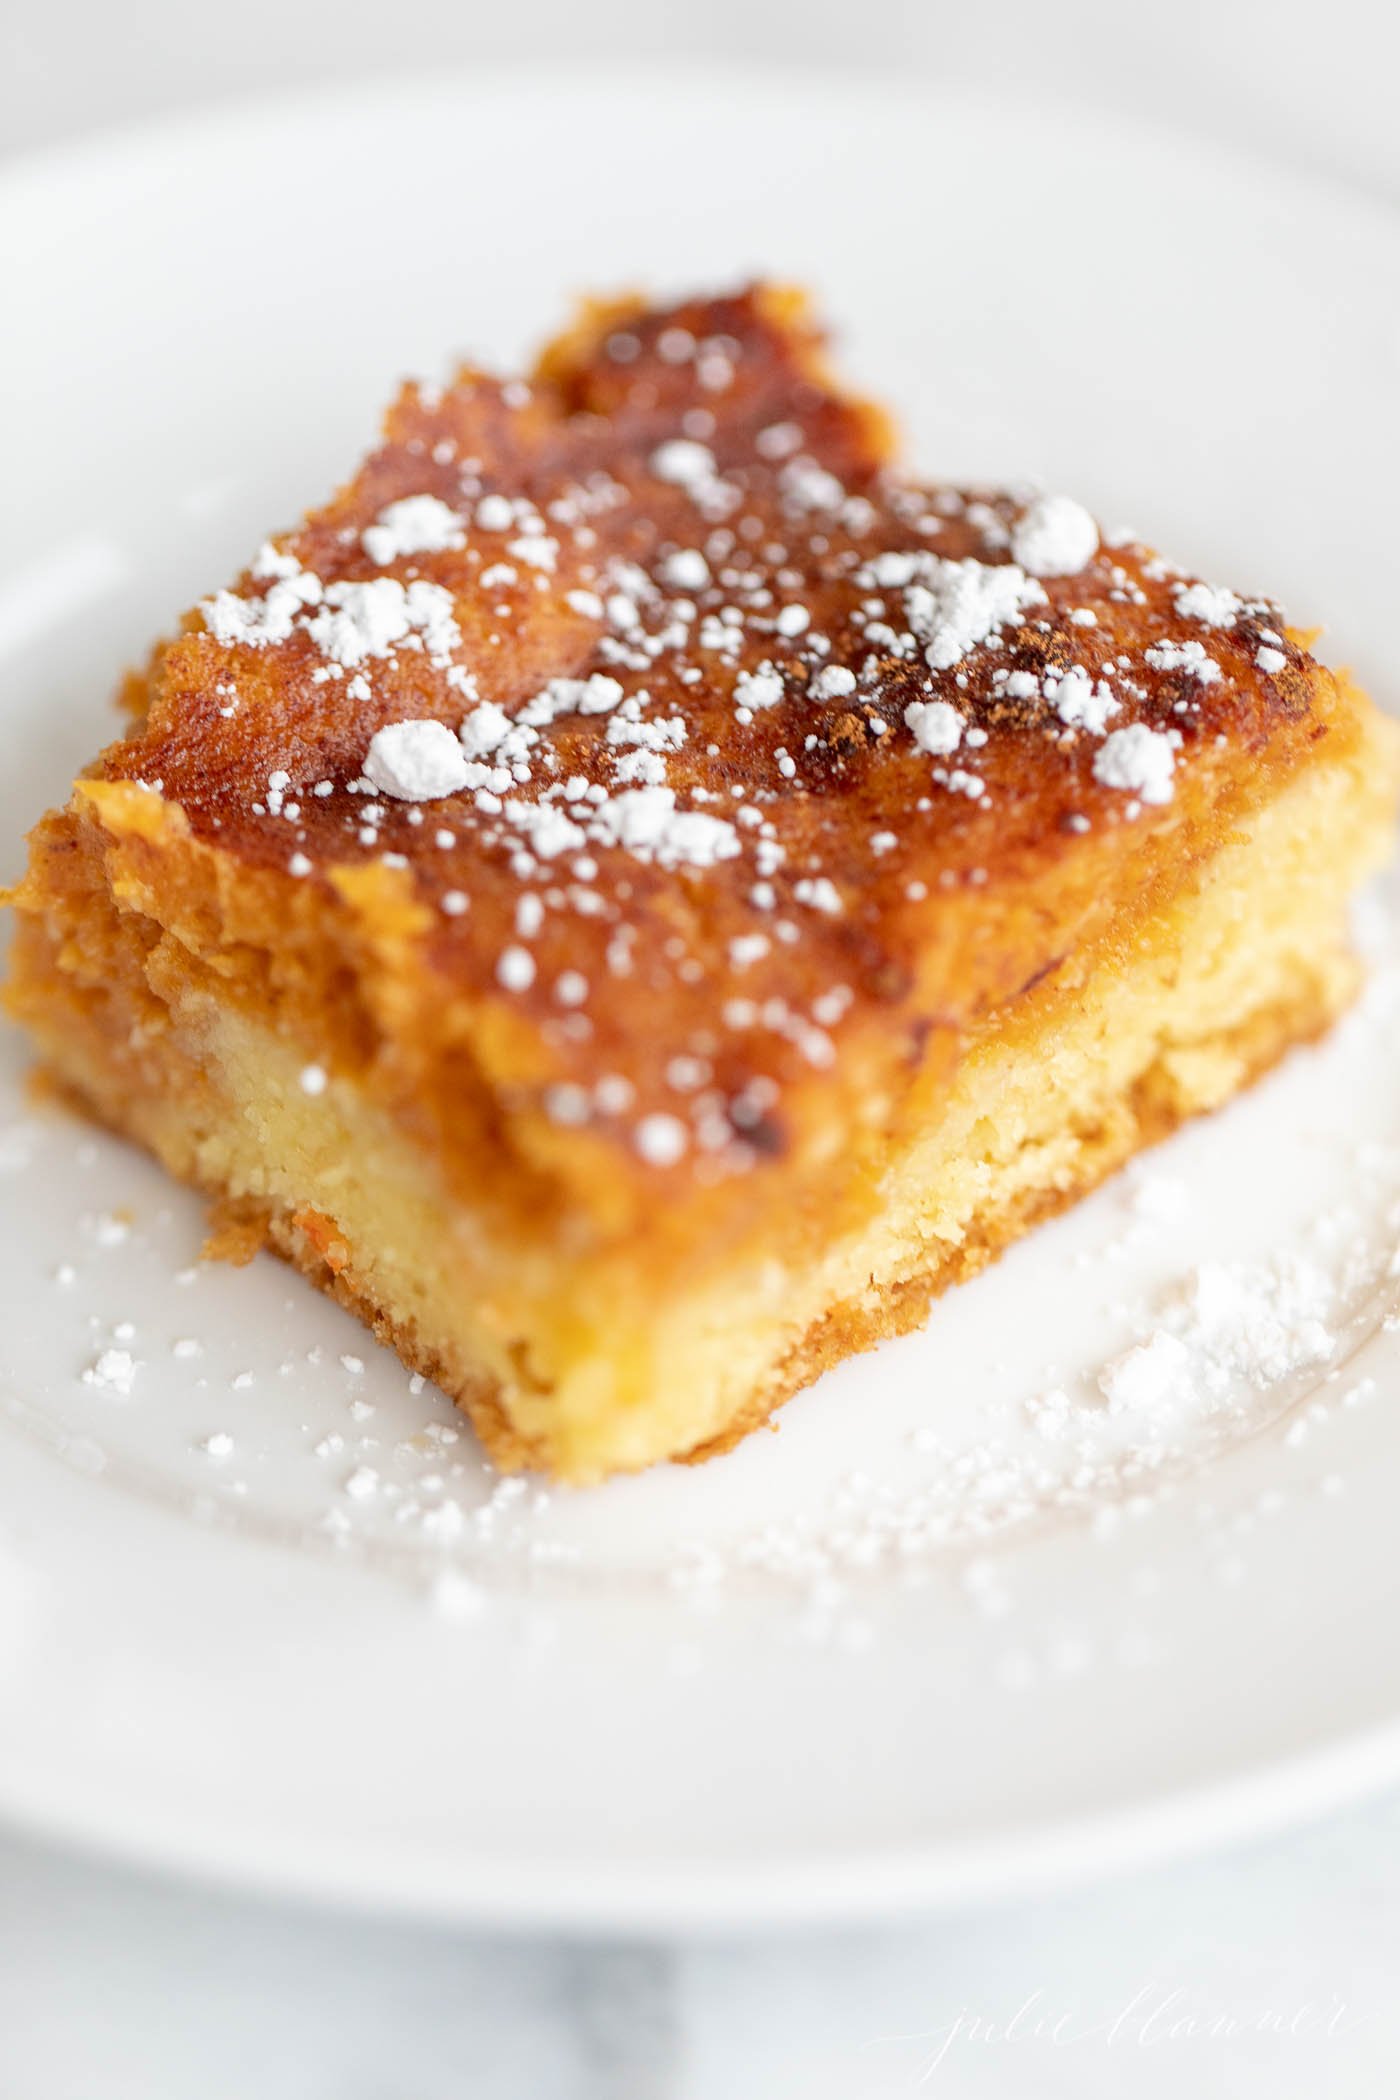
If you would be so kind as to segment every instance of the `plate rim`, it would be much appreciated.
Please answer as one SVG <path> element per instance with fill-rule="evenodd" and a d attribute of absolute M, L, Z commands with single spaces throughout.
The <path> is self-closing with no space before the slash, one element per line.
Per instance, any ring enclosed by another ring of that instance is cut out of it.
<path fill-rule="evenodd" d="M 654 60 L 615 60 L 599 55 L 534 68 L 516 61 L 389 67 L 377 76 L 349 74 L 322 82 L 212 96 L 179 108 L 115 119 L 75 135 L 0 157 L 0 213 L 34 187 L 91 175 L 92 168 L 190 144 L 213 147 L 257 122 L 284 123 L 355 107 L 511 93 L 531 101 L 577 97 L 581 85 L 626 97 L 641 92 L 686 103 L 707 85 L 757 97 L 778 83 L 795 98 L 827 100 L 836 109 L 849 109 L 853 95 L 917 108 L 952 107 L 1004 116 L 1008 110 L 1043 120 L 1047 99 L 1019 83 L 996 89 L 971 81 L 936 82 L 872 67 L 845 81 L 820 62 L 759 57 L 741 62 L 707 59 L 688 66 L 684 83 Z M 1298 168 L 1265 147 L 1195 133 L 1156 115 L 1127 118 L 1092 95 L 1055 91 L 1055 113 L 1090 119 L 1107 144 L 1122 142 L 1131 149 L 1187 149 L 1193 159 L 1239 175 L 1263 175 L 1303 197 L 1367 216 L 1378 234 L 1400 241 L 1400 205 L 1355 175 L 1331 169 Z"/>
<path fill-rule="evenodd" d="M 248 1857 L 236 1845 L 209 1841 L 209 1822 L 194 1841 L 178 1819 L 157 1829 L 148 1820 L 134 1837 L 103 1816 L 23 1806 L 21 1821 L 0 1782 L 0 1814 L 17 1836 L 132 1872 L 300 1909 L 520 1934 L 558 1932 L 578 1941 L 618 1936 L 715 1938 L 751 1929 L 809 1931 L 889 1924 L 1058 1896 L 1219 1851 L 1234 1851 L 1364 1802 L 1400 1781 L 1399 1716 L 1318 1747 L 1095 1815 L 1048 1821 L 1022 1832 L 899 1850 L 874 1847 L 805 1862 L 712 1868 L 692 1855 L 622 1866 L 607 1854 L 464 1869 L 456 1856 L 429 1875 L 416 1853 L 404 1868 L 385 1855 L 367 1875 L 362 1851 L 348 1868 L 329 1847 L 317 1858 L 300 1850 Z"/>
<path fill-rule="evenodd" d="M 142 1869 L 257 1896 L 513 1931 L 561 1930 L 573 1934 L 730 1931 L 737 1928 L 867 1923 L 1034 1896 L 1261 1836 L 1323 1815 L 1400 1780 L 1400 1720 L 1396 1718 L 1220 1778 L 1181 1786 L 1096 1815 L 1045 1821 L 1024 1831 L 902 1849 L 873 1848 L 749 1869 L 707 1865 L 695 1855 L 622 1866 L 604 1855 L 563 1864 L 482 1862 L 425 1875 L 421 1857 L 342 1860 L 310 1849 L 247 1854 L 220 1843 L 212 1820 L 198 1843 L 176 1816 L 126 1832 L 79 1800 L 65 1812 L 18 1798 L 0 1770 L 0 1812 L 20 1833 Z M 518 64 L 403 70 L 277 92 L 241 95 L 109 126 L 0 160 L 0 230 L 54 185 L 83 187 L 111 171 L 177 155 L 186 145 L 217 153 L 255 126 L 277 127 L 341 111 L 432 101 L 444 105 L 506 91 L 533 102 L 578 93 L 580 82 L 622 100 L 642 92 L 689 104 L 708 82 L 758 97 L 781 75 L 785 95 L 849 107 L 850 98 L 896 100 L 904 108 L 1047 112 L 1034 92 L 895 79 L 875 71 L 839 83 L 825 67 L 704 63 L 689 67 L 682 83 L 656 64 L 595 60 L 535 72 Z M 1128 140 L 1138 152 L 1185 148 L 1230 179 L 1268 179 L 1280 195 L 1303 197 L 1400 251 L 1400 211 L 1355 177 L 1291 167 L 1272 152 L 1194 136 L 1159 120 L 1133 125 L 1087 97 L 1068 104 L 1091 113 L 1107 141 Z"/>

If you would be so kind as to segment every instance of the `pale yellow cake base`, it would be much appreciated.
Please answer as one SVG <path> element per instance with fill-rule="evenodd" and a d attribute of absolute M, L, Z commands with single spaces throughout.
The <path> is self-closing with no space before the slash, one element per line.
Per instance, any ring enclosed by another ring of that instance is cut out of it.
<path fill-rule="evenodd" d="M 66 1009 L 48 1026 L 39 979 L 58 959 L 31 954 L 16 999 L 58 1079 L 96 1115 L 150 1147 L 174 1174 L 226 1199 L 226 1210 L 344 1302 L 464 1405 L 495 1460 L 504 1467 L 538 1466 L 572 1482 L 725 1447 L 831 1362 L 921 1320 L 934 1293 L 981 1266 L 1036 1220 L 1061 1208 L 1186 1117 L 1216 1107 L 1293 1044 L 1325 1029 L 1358 982 L 1345 931 L 1349 896 L 1388 844 L 1380 797 L 1356 809 L 1356 752 L 1345 765 L 1320 756 L 1145 924 L 1067 983 L 1054 977 L 1004 1010 L 969 1047 L 954 1080 L 886 1151 L 874 1213 L 812 1252 L 788 1258 L 764 1222 L 722 1262 L 659 1295 L 614 1255 L 572 1258 L 555 1235 L 501 1249 L 459 1196 L 447 1197 L 432 1159 L 344 1078 L 313 1100 L 298 1077 L 315 1044 L 292 1044 L 221 1000 L 217 981 L 195 973 L 173 992 L 159 1051 L 164 1084 L 134 1092 L 112 1047 L 110 1003 L 89 1031 Z"/>

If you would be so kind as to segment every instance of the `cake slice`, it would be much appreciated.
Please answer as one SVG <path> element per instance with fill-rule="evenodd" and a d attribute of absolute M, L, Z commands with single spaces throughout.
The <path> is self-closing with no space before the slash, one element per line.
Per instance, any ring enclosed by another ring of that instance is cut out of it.
<path fill-rule="evenodd" d="M 1321 666 L 1269 601 L 1195 579 L 1131 538 L 1105 538 L 1075 501 L 923 485 L 893 468 L 885 417 L 835 385 L 800 297 L 763 287 L 674 307 L 592 306 L 523 384 L 468 368 L 446 389 L 406 387 L 356 477 L 192 612 L 127 691 L 132 723 L 33 834 L 7 999 L 69 1094 L 220 1202 L 225 1226 L 286 1256 L 465 1406 L 495 1462 L 580 1481 L 727 1446 L 830 1363 L 923 1320 L 932 1297 L 1193 1113 L 1214 1108 L 1340 1011 L 1357 982 L 1346 930 L 1348 897 L 1389 849 L 1398 737 L 1346 678 Z"/>

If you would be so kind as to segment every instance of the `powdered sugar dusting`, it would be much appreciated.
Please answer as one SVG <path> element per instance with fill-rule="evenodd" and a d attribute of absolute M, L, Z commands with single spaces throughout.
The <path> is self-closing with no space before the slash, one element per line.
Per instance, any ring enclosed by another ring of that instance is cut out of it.
<path fill-rule="evenodd" d="M 418 391 L 378 453 L 328 510 L 261 549 L 238 587 L 206 599 L 193 647 L 218 661 L 211 770 L 174 782 L 153 761 L 148 786 L 177 798 L 197 829 L 227 833 L 229 786 L 215 809 L 207 787 L 248 695 L 287 687 L 292 697 L 237 823 L 276 829 L 270 864 L 303 882 L 332 864 L 378 858 L 424 908 L 445 974 L 516 1002 L 537 1050 L 517 1108 L 610 1138 L 620 1159 L 654 1163 L 640 1127 L 684 1126 L 686 1173 L 706 1184 L 758 1171 L 783 1119 L 784 1096 L 816 1070 L 840 1073 L 855 1014 L 907 984 L 907 911 L 994 879 L 1003 820 L 1042 804 L 1043 846 L 1072 859 L 1085 834 L 1130 824 L 1147 834 L 1235 698 L 1266 734 L 1282 696 L 1256 690 L 1301 657 L 1278 609 L 1187 574 L 1124 534 L 1104 541 L 1090 512 L 1072 497 L 929 485 L 879 465 L 840 407 L 797 385 L 745 300 L 743 327 L 703 329 L 661 315 L 609 336 L 598 355 L 607 414 L 572 418 L 521 381 Z M 601 1045 L 631 1030 L 627 1103 L 610 1084 Z M 659 1040 L 636 1042 L 631 1010 L 639 981 L 652 987 Z M 923 1023 L 906 988 L 886 1040 Z M 699 1063 L 715 1083 L 684 1091 L 668 1075 Z"/>
<path fill-rule="evenodd" d="M 461 515 L 432 494 L 423 494 L 397 500 L 381 511 L 375 523 L 362 533 L 362 543 L 371 560 L 381 565 L 421 552 L 454 551 L 465 546 L 465 521 Z"/>
<path fill-rule="evenodd" d="M 1234 625 L 1244 609 L 1243 601 L 1231 590 L 1202 583 L 1180 586 L 1174 593 L 1175 608 L 1180 617 L 1198 622 L 1212 628 L 1225 629 Z"/>
<path fill-rule="evenodd" d="M 1095 755 L 1093 769 L 1096 778 L 1106 786 L 1132 794 L 1145 803 L 1158 804 L 1171 801 L 1175 754 L 1170 736 L 1139 723 L 1111 732 Z"/>
<path fill-rule="evenodd" d="M 372 658 L 388 656 L 395 646 L 414 636 L 421 636 L 430 655 L 446 663 L 461 638 L 456 626 L 451 594 L 439 586 L 418 579 L 406 585 L 387 577 L 365 582 L 341 582 L 326 587 L 319 610 L 305 624 L 308 633 L 326 659 L 343 667 L 355 667 Z"/>
<path fill-rule="evenodd" d="M 1092 515 L 1073 498 L 1047 495 L 1031 504 L 1013 528 L 1011 539 L 1012 558 L 1030 575 L 1041 577 L 1074 575 L 1082 571 L 1098 552 L 1099 534 Z"/>
<path fill-rule="evenodd" d="M 419 720 L 388 725 L 374 733 L 364 762 L 366 778 L 384 793 L 408 801 L 433 801 L 458 792 L 468 783 L 468 762 L 459 739 L 439 721 Z"/>
<path fill-rule="evenodd" d="M 1144 651 L 1144 660 L 1151 668 L 1167 671 L 1184 671 L 1202 685 L 1218 684 L 1223 676 L 1220 663 L 1207 654 L 1203 644 L 1194 641 L 1174 642 L 1156 644 Z"/>
<path fill-rule="evenodd" d="M 972 558 L 957 562 L 933 558 L 924 566 L 921 579 L 907 586 L 903 598 L 908 625 L 924 644 L 924 658 L 933 670 L 950 670 L 1026 610 L 1045 601 L 1045 594 L 1040 584 L 1012 563 L 989 565 Z"/>
<path fill-rule="evenodd" d="M 911 702 L 905 709 L 905 720 L 920 750 L 933 756 L 946 756 L 957 750 L 961 741 L 965 724 L 957 709 L 943 701 Z"/>

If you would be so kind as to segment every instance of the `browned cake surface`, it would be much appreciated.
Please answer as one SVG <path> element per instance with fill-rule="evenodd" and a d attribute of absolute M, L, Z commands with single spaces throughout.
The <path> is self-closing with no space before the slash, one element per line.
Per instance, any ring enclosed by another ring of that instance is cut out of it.
<path fill-rule="evenodd" d="M 1267 604 L 1198 588 L 1141 546 L 1100 547 L 1070 576 L 1029 576 L 990 630 L 977 611 L 986 576 L 952 577 L 942 564 L 1008 565 L 1022 512 L 1010 498 L 924 490 L 884 475 L 884 425 L 813 379 L 813 338 L 770 297 L 745 296 L 605 321 L 554 350 L 530 389 L 469 373 L 442 396 L 409 387 L 389 415 L 385 443 L 333 501 L 275 547 L 320 584 L 276 642 L 227 640 L 290 582 L 250 574 L 154 658 L 141 731 L 104 755 L 105 777 L 154 783 L 221 856 L 304 885 L 333 910 L 335 870 L 402 870 L 402 892 L 426 908 L 420 959 L 435 982 L 414 1027 L 438 1015 L 514 1109 L 608 1144 L 610 1176 L 635 1180 L 725 1176 L 800 1143 L 804 1103 L 827 1124 L 937 1051 L 930 1037 L 965 1026 L 1072 950 L 1107 912 L 1210 846 L 1329 723 L 1333 689 Z M 615 681 L 623 697 L 599 713 L 561 712 L 509 766 L 483 751 L 470 790 L 422 806 L 356 791 L 374 730 L 412 717 L 458 726 L 484 704 L 516 717 L 555 679 Z M 1170 798 L 1157 805 L 1100 778 L 1107 740 L 1073 719 L 1100 716 L 1111 737 L 1138 723 L 1176 743 Z M 427 496 L 455 513 L 461 544 L 376 560 L 365 539 L 392 504 Z M 449 593 L 455 634 L 437 661 L 419 633 L 368 656 L 357 652 L 378 617 L 391 629 L 415 580 Z M 952 705 L 966 725 L 955 754 L 929 755 L 904 721 L 911 702 Z M 391 601 L 338 641 L 328 601 L 340 584 L 383 586 Z M 594 1146 L 550 1145 L 585 1201 L 598 1172 Z M 831 667 L 854 674 L 853 690 L 819 698 Z"/>
<path fill-rule="evenodd" d="M 930 1117 L 967 1051 L 1014 1012 L 1064 1012 L 1323 746 L 1364 780 L 1374 715 L 1300 646 L 1273 604 L 1193 579 L 1136 541 L 1105 542 L 1076 503 L 920 485 L 894 470 L 885 419 L 834 388 L 800 299 L 765 288 L 661 311 L 595 307 L 522 384 L 468 369 L 446 390 L 407 386 L 355 479 L 197 610 L 127 691 L 135 720 L 67 810 L 45 821 L 20 903 L 31 917 L 29 983 L 15 1001 L 54 1040 L 65 1005 L 111 1037 L 113 1087 L 132 1099 L 186 1083 L 160 1045 L 189 972 L 212 973 L 223 998 L 354 1082 L 500 1231 L 568 1250 L 633 1249 L 609 1302 L 692 1275 L 768 1230 L 790 1259 L 878 1209 L 889 1149 Z M 1242 1073 L 1327 1019 L 1341 994 L 1330 984 L 1247 1024 Z M 881 1324 L 852 1312 L 809 1338 L 787 1386 Z M 1082 1184 L 1198 1102 L 1141 1106 Z M 314 1269 L 316 1230 L 282 1221 L 277 1236 Z M 973 1244 L 929 1254 L 930 1277 L 985 1259 Z M 999 1226 L 996 1243 L 1074 1191 L 1066 1183 Z"/>

